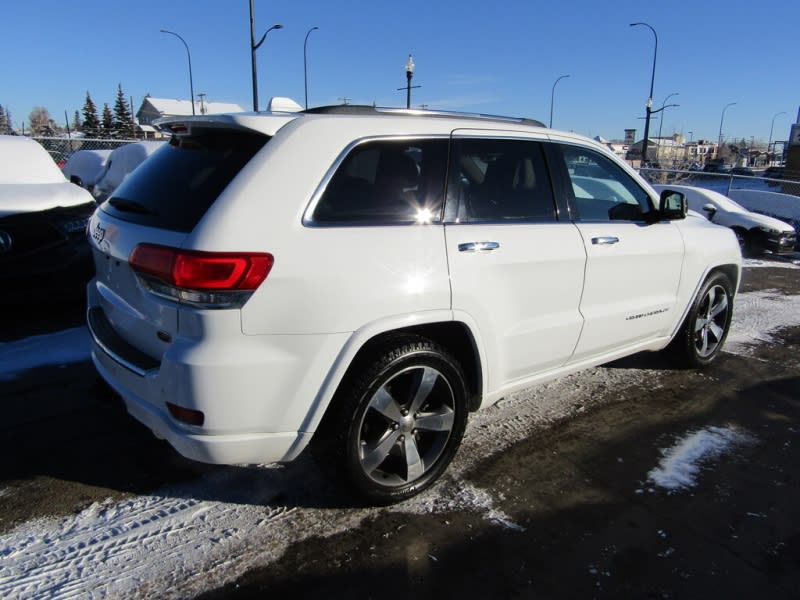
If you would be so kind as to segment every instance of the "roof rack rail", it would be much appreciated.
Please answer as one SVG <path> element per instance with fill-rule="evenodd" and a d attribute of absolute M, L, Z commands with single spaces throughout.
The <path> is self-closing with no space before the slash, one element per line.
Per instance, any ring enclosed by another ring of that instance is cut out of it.
<path fill-rule="evenodd" d="M 347 105 L 333 105 L 310 108 L 300 112 L 300 114 L 352 115 L 375 115 L 384 114 L 398 116 L 448 117 L 517 123 L 531 126 L 546 127 L 542 122 L 531 118 L 502 116 L 477 113 L 423 109 L 409 109 L 382 107 L 378 107 L 370 105 Z"/>

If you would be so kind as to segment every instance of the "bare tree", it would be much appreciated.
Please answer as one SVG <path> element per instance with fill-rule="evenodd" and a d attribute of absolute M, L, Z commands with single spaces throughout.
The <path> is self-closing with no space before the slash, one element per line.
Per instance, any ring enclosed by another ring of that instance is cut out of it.
<path fill-rule="evenodd" d="M 30 126 L 31 134 L 35 136 L 49 135 L 53 135 L 53 124 L 54 122 L 49 112 L 46 108 L 37 105 L 31 112 L 28 119 Z"/>

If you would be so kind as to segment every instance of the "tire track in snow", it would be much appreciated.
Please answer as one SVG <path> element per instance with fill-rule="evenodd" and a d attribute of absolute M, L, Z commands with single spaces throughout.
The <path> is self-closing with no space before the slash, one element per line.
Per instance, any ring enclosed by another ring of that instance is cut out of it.
<path fill-rule="evenodd" d="M 74 517 L 62 520 L 44 519 L 26 524 L 5 536 L 0 554 L 0 595 L 4 598 L 70 598 L 79 596 L 93 598 L 122 597 L 127 594 L 136 594 L 140 585 L 147 581 L 154 569 L 152 557 L 161 562 L 170 564 L 170 570 L 194 572 L 198 567 L 191 559 L 202 549 L 250 528 L 280 519 L 294 511 L 288 507 L 250 506 L 160 495 L 141 497 L 120 502 L 96 503 Z M 221 482 L 208 478 L 193 485 L 203 487 L 226 486 L 231 480 L 224 472 Z"/>

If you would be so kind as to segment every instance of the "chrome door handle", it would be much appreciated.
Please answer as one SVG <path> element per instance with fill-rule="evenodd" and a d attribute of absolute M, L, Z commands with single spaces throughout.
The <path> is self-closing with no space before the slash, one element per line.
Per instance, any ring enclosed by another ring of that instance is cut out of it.
<path fill-rule="evenodd" d="M 458 251 L 463 252 L 490 251 L 498 249 L 501 245 L 499 243 L 490 241 L 485 241 L 483 242 L 476 242 L 462 243 L 458 245 Z"/>
<path fill-rule="evenodd" d="M 612 236 L 602 236 L 600 237 L 593 237 L 591 240 L 593 245 L 610 245 L 615 244 L 619 242 L 619 238 Z"/>

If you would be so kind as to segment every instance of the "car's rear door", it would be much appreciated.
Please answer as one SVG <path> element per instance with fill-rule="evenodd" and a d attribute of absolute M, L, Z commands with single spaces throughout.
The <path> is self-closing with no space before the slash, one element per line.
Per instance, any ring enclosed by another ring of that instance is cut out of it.
<path fill-rule="evenodd" d="M 581 331 L 582 321 L 579 309 L 586 256 L 580 234 L 572 222 L 560 220 L 551 184 L 542 136 L 475 130 L 455 130 L 452 135 L 445 231 L 452 291 L 452 306 L 456 319 L 468 322 L 477 330 L 487 362 L 487 393 L 522 380 L 537 373 L 564 364 L 572 354 Z"/>

